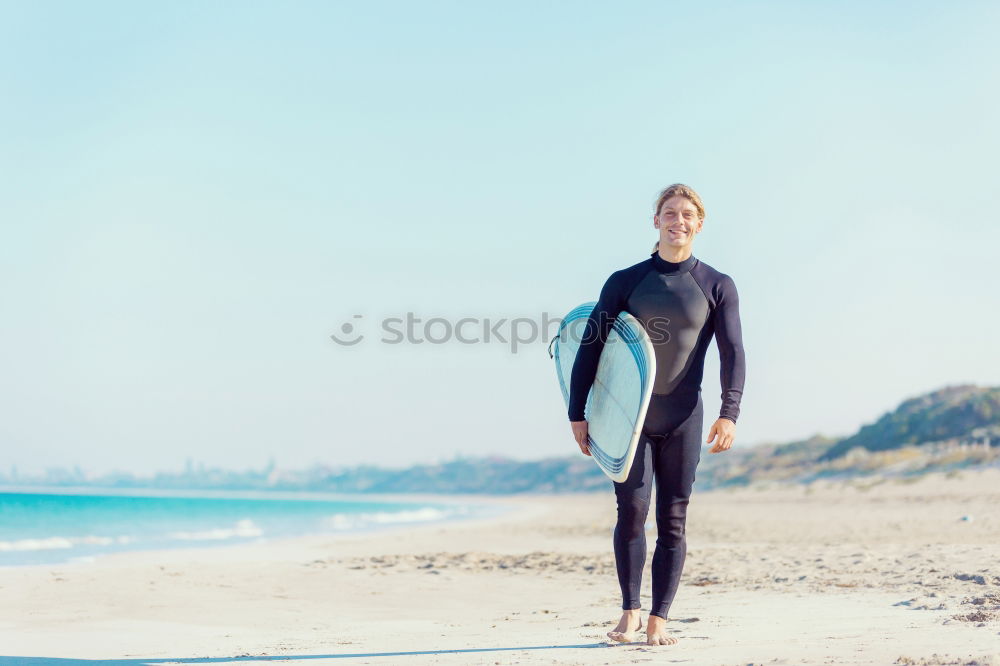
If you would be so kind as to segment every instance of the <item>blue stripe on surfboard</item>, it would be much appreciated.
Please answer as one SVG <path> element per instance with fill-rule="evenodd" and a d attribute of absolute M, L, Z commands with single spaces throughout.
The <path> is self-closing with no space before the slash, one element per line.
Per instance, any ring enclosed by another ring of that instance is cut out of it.
<path fill-rule="evenodd" d="M 600 462 L 602 466 L 612 472 L 618 472 L 622 470 L 624 466 L 624 459 L 614 459 L 607 455 L 596 441 L 591 437 L 589 440 L 591 444 L 591 454 Z"/>
<path fill-rule="evenodd" d="M 600 447 L 598 443 L 591 439 L 592 446 L 590 448 L 591 453 L 606 470 L 613 473 L 621 472 L 624 468 L 625 462 L 624 458 L 618 459 L 612 459 L 607 456 Z"/>

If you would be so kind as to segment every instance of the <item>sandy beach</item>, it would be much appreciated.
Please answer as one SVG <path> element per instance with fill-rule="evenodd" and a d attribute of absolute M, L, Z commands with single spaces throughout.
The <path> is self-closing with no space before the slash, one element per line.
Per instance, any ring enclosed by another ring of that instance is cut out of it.
<path fill-rule="evenodd" d="M 500 517 L 402 528 L 370 534 L 314 537 L 230 547 L 115 554 L 89 563 L 0 569 L 0 664 L 40 664 L 71 659 L 128 663 L 300 661 L 311 664 L 602 664 L 658 662 L 712 664 L 1000 664 L 1000 469 L 908 480 L 874 480 L 694 493 L 688 515 L 688 560 L 667 627 L 680 641 L 671 647 L 607 643 L 605 634 L 619 620 L 620 599 L 610 541 L 616 510 L 610 484 L 607 493 L 474 498 L 512 508 Z M 643 604 L 648 609 L 655 526 L 650 521 Z"/>

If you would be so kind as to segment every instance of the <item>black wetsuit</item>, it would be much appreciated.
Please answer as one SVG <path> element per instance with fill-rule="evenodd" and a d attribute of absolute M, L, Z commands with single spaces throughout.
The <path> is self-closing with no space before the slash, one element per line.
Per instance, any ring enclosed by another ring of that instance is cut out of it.
<path fill-rule="evenodd" d="M 721 363 L 722 404 L 719 417 L 737 422 L 744 384 L 745 366 L 737 292 L 733 279 L 691 256 L 679 263 L 663 260 L 656 251 L 648 259 L 610 275 L 587 324 L 572 371 L 568 414 L 570 422 L 584 420 L 587 397 L 595 377 L 599 358 L 614 319 L 623 309 L 637 318 L 645 328 L 655 349 L 656 367 L 653 391 L 633 463 L 626 481 L 614 483 L 619 515 L 614 534 L 614 549 L 624 609 L 639 609 L 641 575 L 646 557 L 645 524 L 653 481 L 655 476 L 657 538 L 652 565 L 652 614 L 665 618 L 677 590 L 686 552 L 685 526 L 687 508 L 701 451 L 703 426 L 702 381 L 705 355 L 712 337 L 716 337 Z"/>

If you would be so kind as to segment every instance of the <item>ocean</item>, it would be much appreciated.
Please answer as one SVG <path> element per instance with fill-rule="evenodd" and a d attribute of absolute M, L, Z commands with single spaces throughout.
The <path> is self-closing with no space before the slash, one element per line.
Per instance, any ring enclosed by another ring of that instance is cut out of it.
<path fill-rule="evenodd" d="M 112 552 L 241 543 L 277 538 L 368 531 L 404 524 L 423 523 L 494 515 L 505 510 L 494 505 L 463 502 L 421 501 L 384 501 L 374 497 L 278 492 L 190 492 L 77 489 L 20 489 L 0 491 L 0 566 L 85 562 Z"/>

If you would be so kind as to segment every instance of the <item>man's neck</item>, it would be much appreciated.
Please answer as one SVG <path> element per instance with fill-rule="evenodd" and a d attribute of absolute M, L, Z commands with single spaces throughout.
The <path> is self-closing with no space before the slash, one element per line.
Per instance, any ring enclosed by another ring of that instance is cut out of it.
<path fill-rule="evenodd" d="M 670 246 L 665 246 L 661 244 L 657 252 L 662 259 L 669 262 L 678 263 L 683 261 L 692 255 L 692 250 L 690 245 L 675 248 Z"/>

